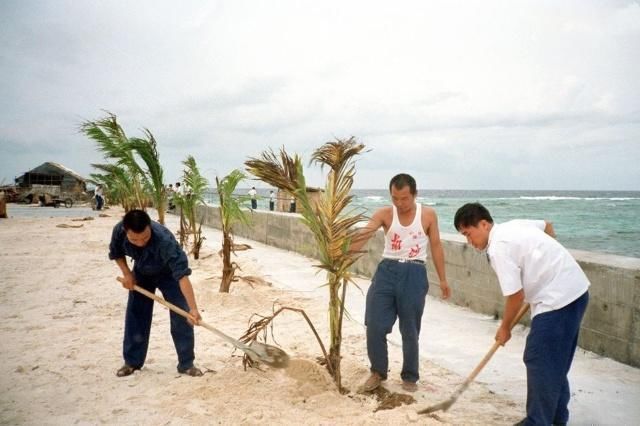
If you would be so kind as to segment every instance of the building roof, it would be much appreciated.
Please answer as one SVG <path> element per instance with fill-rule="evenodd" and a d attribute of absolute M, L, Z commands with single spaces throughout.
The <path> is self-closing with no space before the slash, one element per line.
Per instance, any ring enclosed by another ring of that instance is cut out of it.
<path fill-rule="evenodd" d="M 70 175 L 76 179 L 83 182 L 87 180 L 77 173 L 70 169 L 65 166 L 55 162 L 45 162 L 33 169 L 26 173 L 34 173 L 49 174 L 56 171 L 60 174 L 66 175 Z"/>

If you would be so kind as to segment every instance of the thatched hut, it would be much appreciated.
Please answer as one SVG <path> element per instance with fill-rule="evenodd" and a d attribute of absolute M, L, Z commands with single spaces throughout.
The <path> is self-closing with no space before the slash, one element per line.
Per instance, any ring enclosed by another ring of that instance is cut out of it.
<path fill-rule="evenodd" d="M 81 176 L 72 170 L 58 163 L 52 162 L 45 162 L 39 166 L 23 174 L 15 179 L 16 186 L 24 196 L 35 193 L 44 194 L 49 194 L 55 196 L 66 194 L 70 196 L 82 194 L 86 192 L 86 180 Z"/>

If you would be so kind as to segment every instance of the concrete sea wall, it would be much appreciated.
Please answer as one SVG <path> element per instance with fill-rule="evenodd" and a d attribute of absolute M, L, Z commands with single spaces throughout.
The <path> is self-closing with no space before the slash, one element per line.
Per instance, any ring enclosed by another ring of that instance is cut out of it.
<path fill-rule="evenodd" d="M 582 348 L 633 366 L 640 367 L 640 259 L 599 253 L 570 250 L 590 280 L 590 302 L 582 324 L 579 344 Z M 499 317 L 502 311 L 503 299 L 497 279 L 485 256 L 465 243 L 460 235 L 442 234 L 442 238 L 445 255 L 447 278 L 453 293 L 451 303 L 467 307 L 478 312 Z M 314 258 L 319 257 L 315 242 L 311 233 L 301 221 L 298 214 L 262 211 L 247 212 L 251 219 L 251 226 L 235 224 L 234 234 L 276 247 L 296 252 Z M 383 235 L 380 230 L 370 241 L 366 248 L 368 252 L 355 264 L 356 272 L 371 278 L 379 261 L 384 244 Z M 219 210 L 215 207 L 204 207 L 199 211 L 204 217 L 204 225 L 220 228 Z M 438 278 L 432 263 L 427 265 L 431 296 L 439 296 Z"/>

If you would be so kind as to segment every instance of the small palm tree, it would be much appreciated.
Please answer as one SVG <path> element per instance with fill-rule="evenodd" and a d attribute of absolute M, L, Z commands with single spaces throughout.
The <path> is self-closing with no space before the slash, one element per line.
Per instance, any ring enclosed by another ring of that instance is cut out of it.
<path fill-rule="evenodd" d="M 119 166 L 111 164 L 91 164 L 92 167 L 104 172 L 104 174 L 99 174 L 95 173 L 90 175 L 93 183 L 102 185 L 105 190 L 105 194 L 113 203 L 122 205 L 126 213 L 135 207 L 136 203 L 133 195 L 134 191 L 131 178 L 127 170 Z"/>
<path fill-rule="evenodd" d="M 181 211 L 181 240 L 182 242 L 185 232 L 182 221 L 184 217 L 189 234 L 193 235 L 194 240 L 191 252 L 197 260 L 199 257 L 199 252 L 204 239 L 201 232 L 202 222 L 203 216 L 198 221 L 198 207 L 204 205 L 204 194 L 208 185 L 207 179 L 202 176 L 197 165 L 196 161 L 193 156 L 189 156 L 183 162 L 184 167 L 183 174 L 184 194 L 175 194 L 174 201 Z"/>
<path fill-rule="evenodd" d="M 145 209 L 147 205 L 142 183 L 143 177 L 135 160 L 134 154 L 130 146 L 129 141 L 124 131 L 117 121 L 117 117 L 113 113 L 108 113 L 107 117 L 102 118 L 95 121 L 86 121 L 81 124 L 80 128 L 83 133 L 96 142 L 100 151 L 104 154 L 105 158 L 114 160 L 116 165 L 127 170 L 131 180 L 131 197 L 135 199 L 134 208 Z"/>
<path fill-rule="evenodd" d="M 353 282 L 350 268 L 360 255 L 349 251 L 350 241 L 357 235 L 356 223 L 365 220 L 365 216 L 352 210 L 345 211 L 352 199 L 350 193 L 355 173 L 354 157 L 360 154 L 364 149 L 364 145 L 358 143 L 353 137 L 346 140 L 338 140 L 326 143 L 314 152 L 311 161 L 329 169 L 324 192 L 316 203 L 312 203 L 307 195 L 305 179 L 300 156 L 291 157 L 281 148 L 279 159 L 273 151 L 263 152 L 260 159 L 251 159 L 245 162 L 248 171 L 263 181 L 295 195 L 302 208 L 302 219 L 312 232 L 320 253 L 320 268 L 327 272 L 327 285 L 330 293 L 329 306 L 330 346 L 329 361 L 331 365 L 329 369 L 339 389 L 342 389 L 340 368 L 341 354 L 342 324 L 345 311 L 344 304 L 348 282 Z"/>
<path fill-rule="evenodd" d="M 164 217 L 166 209 L 166 196 L 163 178 L 163 170 L 160 163 L 156 140 L 148 129 L 144 129 L 145 138 L 128 138 L 117 120 L 116 114 L 108 113 L 107 117 L 94 121 L 87 121 L 81 124 L 80 130 L 98 144 L 98 149 L 104 154 L 105 158 L 115 160 L 114 166 L 127 172 L 129 185 L 119 187 L 123 190 L 127 189 L 128 193 L 122 195 L 122 199 L 133 199 L 132 208 L 147 209 L 150 199 L 157 210 L 160 223 L 164 224 Z M 144 168 L 138 163 L 137 158 L 141 159 L 146 167 Z"/>
<path fill-rule="evenodd" d="M 163 177 L 163 169 L 160 163 L 159 156 L 157 149 L 157 143 L 153 135 L 146 127 L 144 131 L 146 138 L 129 138 L 129 147 L 142 159 L 146 166 L 146 171 L 139 167 L 136 161 L 135 166 L 145 178 L 146 188 L 152 199 L 158 214 L 158 220 L 161 224 L 165 223 L 164 219 L 167 206 L 166 190 Z"/>
<path fill-rule="evenodd" d="M 244 173 L 236 169 L 226 176 L 221 181 L 216 176 L 216 181 L 217 191 L 219 195 L 219 207 L 223 237 L 222 249 L 223 265 L 223 273 L 219 291 L 228 293 L 235 274 L 235 267 L 231 260 L 231 253 L 233 250 L 233 225 L 238 222 L 245 224 L 249 224 L 249 220 L 246 214 L 241 208 L 241 203 L 245 201 L 247 197 L 238 197 L 234 196 L 234 192 L 238 184 L 247 177 Z"/>

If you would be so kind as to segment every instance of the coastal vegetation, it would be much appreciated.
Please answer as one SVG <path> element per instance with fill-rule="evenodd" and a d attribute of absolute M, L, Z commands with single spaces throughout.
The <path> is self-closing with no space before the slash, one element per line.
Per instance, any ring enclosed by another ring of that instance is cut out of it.
<path fill-rule="evenodd" d="M 353 137 L 345 140 L 338 139 L 324 144 L 313 153 L 311 162 L 328 168 L 324 191 L 315 202 L 308 195 L 301 157 L 296 154 L 292 157 L 282 148 L 278 156 L 273 150 L 264 151 L 259 158 L 253 158 L 245 162 L 248 171 L 263 181 L 289 193 L 294 194 L 301 208 L 302 221 L 313 233 L 320 255 L 320 263 L 318 267 L 326 272 L 329 295 L 329 311 L 330 347 L 327 362 L 327 367 L 338 388 L 342 391 L 340 370 L 341 354 L 342 327 L 345 310 L 345 300 L 347 287 L 353 280 L 350 268 L 360 255 L 349 251 L 349 246 L 357 231 L 353 225 L 364 220 L 365 216 L 347 208 L 352 200 L 351 190 L 355 174 L 355 157 L 363 152 L 365 145 L 358 143 Z"/>
<path fill-rule="evenodd" d="M 242 171 L 236 169 L 220 180 L 216 176 L 216 185 L 219 198 L 219 207 L 221 222 L 221 228 L 223 235 L 222 247 L 223 269 L 223 273 L 219 291 L 228 293 L 232 282 L 234 278 L 237 265 L 231 261 L 231 254 L 234 250 L 233 235 L 233 227 L 235 223 L 249 224 L 249 220 L 246 214 L 241 208 L 241 204 L 247 197 L 242 196 L 238 197 L 233 195 L 237 185 L 247 177 Z"/>
<path fill-rule="evenodd" d="M 195 259 L 199 259 L 199 255 L 204 239 L 202 235 L 202 222 L 204 218 L 204 213 L 198 217 L 199 207 L 204 205 L 204 195 L 208 185 L 208 181 L 201 173 L 193 156 L 189 155 L 183 162 L 184 167 L 183 172 L 183 178 L 184 192 L 177 192 L 173 197 L 173 202 L 180 210 L 180 239 L 181 245 L 188 244 L 188 236 L 191 235 L 193 240 L 190 252 Z"/>
<path fill-rule="evenodd" d="M 107 116 L 94 121 L 86 121 L 81 124 L 80 129 L 83 133 L 96 143 L 99 149 L 109 163 L 91 165 L 102 173 L 91 174 L 92 183 L 104 186 L 105 194 L 117 203 L 121 204 L 127 212 L 132 209 L 144 209 L 151 204 L 157 209 L 159 222 L 164 225 L 164 220 L 167 202 L 162 169 L 157 148 L 157 142 L 149 129 L 143 129 L 144 137 L 138 138 L 129 138 L 118 122 L 115 114 L 107 112 Z"/>

